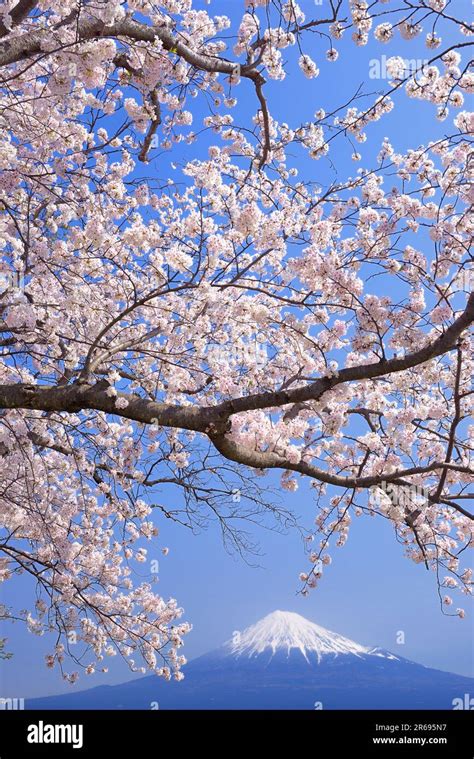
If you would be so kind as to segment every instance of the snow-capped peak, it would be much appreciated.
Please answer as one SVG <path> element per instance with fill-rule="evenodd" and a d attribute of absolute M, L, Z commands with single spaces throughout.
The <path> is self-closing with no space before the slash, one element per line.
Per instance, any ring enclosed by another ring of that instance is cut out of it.
<path fill-rule="evenodd" d="M 236 632 L 232 640 L 229 644 L 232 654 L 237 656 L 244 655 L 251 657 L 262 653 L 267 649 L 271 649 L 273 654 L 280 650 L 290 653 L 291 649 L 298 649 L 307 660 L 309 652 L 315 652 L 319 662 L 323 655 L 330 654 L 351 654 L 356 655 L 367 654 L 372 650 L 338 634 L 319 626 L 296 613 L 281 611 L 275 611 L 240 633 Z"/>

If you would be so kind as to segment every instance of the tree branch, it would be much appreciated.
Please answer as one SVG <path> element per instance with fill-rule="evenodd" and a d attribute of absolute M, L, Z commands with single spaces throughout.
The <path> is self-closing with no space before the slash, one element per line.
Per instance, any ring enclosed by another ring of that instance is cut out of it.
<path fill-rule="evenodd" d="M 382 482 L 395 482 L 405 477 L 421 474 L 427 474 L 446 467 L 468 473 L 472 471 L 468 468 L 441 462 L 437 462 L 424 466 L 413 467 L 385 474 L 362 477 L 358 476 L 351 477 L 336 475 L 302 461 L 294 463 L 274 452 L 260 452 L 239 444 L 224 434 L 210 436 L 212 441 L 219 452 L 227 458 L 238 463 L 258 469 L 271 469 L 276 468 L 295 472 L 334 486 L 349 488 L 367 488 L 378 485 Z"/>
<path fill-rule="evenodd" d="M 12 20 L 11 29 L 18 24 L 27 17 L 30 12 L 37 6 L 37 0 L 19 0 L 19 2 L 10 10 L 8 14 Z M 0 37 L 3 37 L 9 34 L 11 30 L 6 27 L 4 23 L 0 20 Z"/>
<path fill-rule="evenodd" d="M 211 406 L 177 406 L 141 398 L 133 394 L 119 393 L 114 398 L 107 395 L 108 382 L 104 381 L 94 384 L 86 383 L 52 387 L 24 384 L 0 385 L 0 408 L 11 409 L 17 408 L 76 413 L 81 410 L 89 409 L 117 415 L 147 424 L 155 420 L 159 425 L 203 432 L 210 435 L 214 442 L 227 431 L 229 416 L 246 411 L 283 406 L 318 399 L 327 391 L 342 383 L 374 378 L 412 368 L 451 350 L 464 330 L 474 321 L 474 294 L 470 294 L 466 309 L 441 336 L 426 346 L 401 358 L 394 358 L 386 361 L 345 368 L 332 377 L 323 377 L 305 386 L 289 390 L 252 394 Z M 128 402 L 125 408 L 119 408 L 115 405 L 118 398 Z"/>

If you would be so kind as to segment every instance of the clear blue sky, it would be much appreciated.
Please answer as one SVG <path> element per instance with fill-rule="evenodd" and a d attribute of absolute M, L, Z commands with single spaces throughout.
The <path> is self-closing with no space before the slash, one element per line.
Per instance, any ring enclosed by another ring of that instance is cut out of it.
<path fill-rule="evenodd" d="M 381 646 L 425 665 L 464 674 L 474 674 L 472 658 L 472 617 L 469 612 L 465 620 L 441 615 L 434 574 L 406 560 L 390 526 L 382 520 L 364 517 L 354 522 L 347 546 L 333 551 L 333 561 L 319 587 L 306 598 L 296 595 L 299 586 L 298 573 L 307 567 L 299 534 L 280 534 L 255 528 L 254 533 L 261 545 L 262 555 L 253 559 L 260 567 L 248 566 L 241 558 L 225 553 L 217 526 L 197 536 L 156 516 L 162 535 L 156 551 L 149 545 L 149 558 L 160 560 L 160 590 L 163 595 L 176 597 L 195 629 L 187 638 L 184 652 L 189 659 L 219 645 L 237 629 L 241 629 L 275 609 L 295 611 L 324 626 L 364 644 Z M 268 83 L 267 92 L 270 108 L 275 117 L 294 126 L 309 119 L 320 106 L 327 110 L 348 100 L 360 83 L 367 92 L 382 91 L 387 82 L 369 78 L 370 60 L 396 54 L 409 58 L 429 58 L 421 38 L 420 42 L 356 47 L 347 40 L 335 44 L 341 56 L 335 64 L 324 61 L 327 41 L 310 41 L 305 51 L 313 56 L 321 70 L 319 78 L 309 83 L 295 72 L 295 61 L 291 61 L 289 78 L 283 83 Z M 52 649 L 53 641 L 28 634 L 20 624 L 4 626 L 1 634 L 9 636 L 8 649 L 15 653 L 12 660 L 0 663 L 0 696 L 30 697 L 69 690 L 56 671 L 46 670 L 43 656 Z M 435 122 L 433 106 L 400 97 L 393 112 L 368 128 L 368 143 L 357 147 L 363 158 L 360 165 L 369 166 L 386 134 L 398 152 L 451 131 L 451 122 Z M 312 162 L 294 159 L 304 176 L 324 183 L 334 177 L 334 165 L 340 178 L 357 170 L 350 158 L 353 148 L 342 140 L 329 154 L 328 160 Z M 297 494 L 284 494 L 285 505 L 294 509 L 309 526 L 316 513 L 310 488 L 302 484 Z M 82 676 L 76 688 L 123 681 L 133 676 L 123 663 L 108 659 L 109 675 Z M 179 153 L 150 164 L 147 171 L 164 177 L 170 160 L 179 161 L 205 154 L 205 146 L 214 136 L 205 137 L 200 148 L 180 146 Z M 1 599 L 5 604 L 14 599 L 17 607 L 30 596 L 27 584 L 23 579 L 18 586 L 5 582 Z M 237 93 L 243 102 L 236 114 L 253 114 L 256 106 L 254 93 L 243 85 Z M 243 8 L 241 0 L 213 0 L 209 7 L 217 13 L 229 13 L 229 6 Z M 310 0 L 302 0 L 301 5 L 308 13 L 314 7 L 317 14 L 324 12 L 326 0 L 320 5 Z M 471 16 L 471 2 L 456 2 L 458 14 Z M 168 491 L 159 496 L 162 503 L 171 503 L 181 495 Z M 405 632 L 405 645 L 396 644 L 398 631 Z M 162 557 L 160 547 L 170 545 L 169 557 Z"/>

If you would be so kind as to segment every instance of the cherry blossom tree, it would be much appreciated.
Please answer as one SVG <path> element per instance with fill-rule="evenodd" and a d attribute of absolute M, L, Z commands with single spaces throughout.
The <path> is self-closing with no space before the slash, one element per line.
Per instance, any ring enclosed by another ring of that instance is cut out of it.
<path fill-rule="evenodd" d="M 273 501 L 267 473 L 278 470 L 283 490 L 294 491 L 303 477 L 313 484 L 316 506 L 314 530 L 305 535 L 309 562 L 300 579 L 303 594 L 316 586 L 334 547 L 345 544 L 353 517 L 378 515 L 390 521 L 409 558 L 435 572 L 443 611 L 463 617 L 450 595 L 470 592 L 471 572 L 463 563 L 471 534 L 472 431 L 467 422 L 472 399 L 469 327 L 474 319 L 470 244 L 473 230 L 470 139 L 474 118 L 462 106 L 474 83 L 466 58 L 473 30 L 444 0 L 414 0 L 402 3 L 329 0 L 320 6 L 291 0 L 234 0 L 228 16 L 213 14 L 212 4 L 190 0 L 52 0 L 1 0 L 0 5 L 0 202 L 2 293 L 0 303 L 0 582 L 30 577 L 34 593 L 30 610 L 4 608 L 4 617 L 23 620 L 32 632 L 57 637 L 47 661 L 73 683 L 82 666 L 89 674 L 117 653 L 133 667 L 180 679 L 184 658 L 178 651 L 189 628 L 176 601 L 159 596 L 151 581 L 134 582 L 134 567 L 147 561 L 146 540 L 157 542 L 159 519 L 174 519 L 189 527 L 217 519 L 224 537 L 240 550 L 246 540 L 234 525 L 254 521 L 271 511 L 277 519 L 292 519 Z M 293 77 L 315 79 L 322 57 L 335 62 L 347 36 L 357 45 L 424 38 L 427 62 L 408 72 L 401 55 L 388 58 L 389 81 L 381 94 L 362 93 L 328 113 L 321 105 L 307 124 L 276 121 L 272 99 Z M 327 183 L 317 181 L 319 165 L 330 159 L 337 164 L 337 145 L 365 143 L 372 126 L 406 98 L 421 100 L 446 127 L 443 136 L 398 153 L 395 138 L 383 140 L 375 163 Z M 157 489 L 169 486 L 181 494 L 173 510 L 158 504 Z M 184 147 L 193 154 L 173 180 L 168 161 Z M 299 178 L 295 156 L 304 156 L 314 179 Z"/>

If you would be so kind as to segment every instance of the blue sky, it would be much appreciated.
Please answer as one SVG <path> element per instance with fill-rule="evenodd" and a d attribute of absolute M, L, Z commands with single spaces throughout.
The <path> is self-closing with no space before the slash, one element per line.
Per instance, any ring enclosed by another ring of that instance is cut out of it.
<path fill-rule="evenodd" d="M 364 517 L 354 521 L 347 546 L 333 551 L 333 561 L 318 588 L 307 599 L 298 594 L 298 573 L 307 568 L 301 537 L 296 532 L 285 534 L 255 528 L 253 534 L 261 544 L 261 556 L 248 558 L 259 566 L 252 566 L 225 551 L 216 525 L 198 536 L 157 516 L 161 534 L 158 546 L 149 545 L 149 559 L 160 559 L 160 593 L 177 598 L 194 628 L 186 640 L 184 652 L 189 659 L 211 649 L 231 637 L 234 630 L 242 629 L 275 609 L 295 611 L 324 626 L 364 644 L 381 646 L 425 665 L 464 674 L 474 674 L 472 655 L 472 618 L 469 614 L 465 620 L 441 615 L 434 574 L 406 560 L 390 525 L 381 519 Z M 401 41 L 384 46 L 372 43 L 359 49 L 347 40 L 335 44 L 341 56 L 335 64 L 324 61 L 328 41 L 314 39 L 305 49 L 317 62 L 322 74 L 310 83 L 297 73 L 294 55 L 290 56 L 289 77 L 284 83 L 268 83 L 266 91 L 273 116 L 294 126 L 306 120 L 321 106 L 327 110 L 346 101 L 361 83 L 368 92 L 381 92 L 387 81 L 370 79 L 371 61 L 395 54 L 411 59 L 431 57 L 422 41 L 409 44 Z M 1 633 L 9 638 L 7 649 L 15 654 L 11 660 L 0 663 L 0 696 L 30 697 L 70 690 L 56 671 L 46 670 L 43 656 L 51 650 L 53 641 L 31 635 L 19 624 L 3 626 Z M 435 122 L 433 105 L 408 99 L 403 95 L 396 98 L 396 109 L 381 121 L 369 126 L 367 143 L 357 147 L 363 158 L 361 165 L 370 166 L 384 136 L 389 135 L 397 152 L 452 132 L 451 121 Z M 295 162 L 304 177 L 324 183 L 333 178 L 336 167 L 339 176 L 354 175 L 357 167 L 351 159 L 352 147 L 342 139 L 325 160 L 310 162 L 295 154 Z M 209 133 L 197 147 L 180 146 L 177 155 L 163 156 L 148 166 L 146 173 L 164 176 L 171 160 L 178 162 L 205 155 L 205 146 L 215 138 Z M 310 526 L 316 514 L 312 492 L 303 482 L 297 493 L 284 493 L 285 505 L 301 516 L 302 521 Z M 109 660 L 109 675 L 82 676 L 76 688 L 123 681 L 133 676 L 122 662 Z M 29 585 L 23 579 L 18 585 L 4 584 L 1 600 L 6 604 L 14 599 L 17 609 L 30 595 Z M 236 112 L 236 122 L 255 111 L 255 93 L 244 83 L 237 92 L 243 104 Z M 470 2 L 451 3 L 452 14 L 470 16 L 472 7 Z M 217 13 L 229 13 L 230 0 L 213 0 L 209 8 Z M 324 12 L 326 0 L 321 5 L 305 0 L 300 3 L 308 13 L 314 7 L 317 14 Z M 165 506 L 180 498 L 179 492 L 160 493 L 160 500 Z M 170 556 L 162 557 L 161 546 L 170 545 Z M 400 630 L 405 633 L 405 645 L 397 644 Z M 232 7 L 243 8 L 243 2 L 233 0 Z"/>

